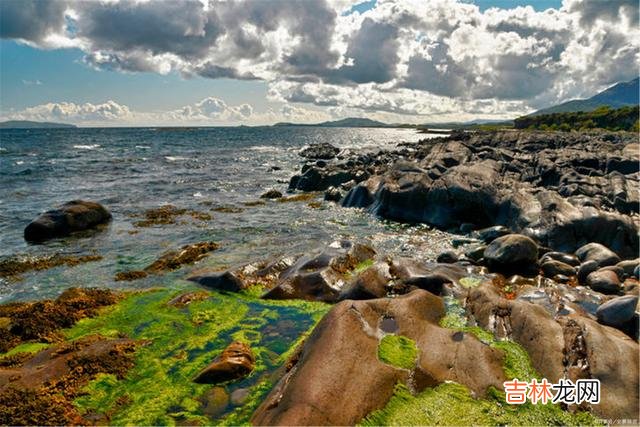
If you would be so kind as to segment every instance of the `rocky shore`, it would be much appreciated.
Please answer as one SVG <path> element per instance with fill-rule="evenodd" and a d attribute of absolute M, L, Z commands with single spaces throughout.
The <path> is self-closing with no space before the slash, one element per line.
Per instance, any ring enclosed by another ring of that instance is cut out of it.
<path fill-rule="evenodd" d="M 570 425 L 600 424 L 605 420 L 639 420 L 638 330 L 640 148 L 635 134 L 504 132 L 500 133 L 459 133 L 372 154 L 342 152 L 328 144 L 309 147 L 300 153 L 306 162 L 289 183 L 290 192 L 325 192 L 325 202 L 369 211 L 373 216 L 400 222 L 423 223 L 457 234 L 452 249 L 427 262 L 417 253 L 401 257 L 381 252 L 365 241 L 338 240 L 313 252 L 247 262 L 230 268 L 199 268 L 165 290 L 122 294 L 73 290 L 54 301 L 0 306 L 0 424 L 187 424 L 326 425 L 379 424 Z M 505 400 L 504 381 L 513 380 L 600 380 L 600 403 L 508 405 Z M 77 200 L 37 219 L 38 240 L 96 227 L 111 218 L 106 208 Z M 117 280 L 132 280 L 152 273 L 161 282 L 164 272 L 197 262 L 224 243 L 201 242 L 167 253 L 143 271 L 126 272 Z M 309 200 L 306 193 L 286 197 L 275 190 L 265 193 L 264 202 Z M 51 379 L 33 370 L 37 364 L 55 367 Z M 46 413 L 57 414 L 48 423 Z"/>

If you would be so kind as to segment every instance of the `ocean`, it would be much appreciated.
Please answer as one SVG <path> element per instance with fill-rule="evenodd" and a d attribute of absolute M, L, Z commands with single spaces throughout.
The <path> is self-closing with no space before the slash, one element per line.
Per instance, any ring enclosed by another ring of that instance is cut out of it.
<path fill-rule="evenodd" d="M 314 204 L 306 201 L 284 203 L 268 200 L 256 205 L 261 194 L 270 189 L 286 192 L 290 177 L 298 172 L 304 160 L 298 154 L 301 148 L 312 143 L 326 142 L 355 153 L 392 149 L 399 144 L 436 136 L 421 134 L 411 129 L 280 127 L 221 127 L 217 128 L 93 128 L 26 130 L 0 130 L 0 259 L 13 256 L 38 257 L 60 254 L 102 256 L 101 260 L 71 267 L 65 266 L 22 274 L 19 280 L 0 278 L 0 303 L 54 297 L 68 287 L 134 288 L 180 286 L 191 269 L 206 267 L 222 269 L 280 255 L 303 253 L 317 249 L 337 239 L 366 240 L 381 252 L 430 259 L 450 245 L 450 235 L 421 225 L 411 226 L 382 221 L 361 210 L 343 208 L 316 195 Z M 23 228 L 40 213 L 73 199 L 94 200 L 111 210 L 113 221 L 100 231 L 34 245 L 23 241 Z M 216 241 L 221 247 L 199 263 L 162 276 L 153 276 L 133 282 L 116 282 L 113 277 L 117 272 L 142 269 L 166 251 L 201 241 Z M 146 211 L 169 204 L 192 213 L 178 216 L 175 223 L 143 227 L 137 226 Z"/>

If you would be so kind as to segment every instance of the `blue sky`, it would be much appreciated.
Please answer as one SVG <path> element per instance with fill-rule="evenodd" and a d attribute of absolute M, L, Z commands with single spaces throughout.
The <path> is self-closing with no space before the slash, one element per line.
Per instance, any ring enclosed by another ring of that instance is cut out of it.
<path fill-rule="evenodd" d="M 572 30 L 589 39 L 586 13 L 602 5 L 585 0 L 568 0 L 572 9 L 549 13 L 548 8 L 561 9 L 561 0 L 475 0 L 446 4 L 425 1 L 412 8 L 405 2 L 397 3 L 424 22 L 409 32 L 397 22 L 398 13 L 379 1 L 336 6 L 335 13 L 320 8 L 320 2 L 285 3 L 291 11 L 265 11 L 269 2 L 255 2 L 253 15 L 241 16 L 245 6 L 220 12 L 238 21 L 235 26 L 215 30 L 210 45 L 199 46 L 189 32 L 206 31 L 201 22 L 213 22 L 212 13 L 194 3 L 192 10 L 149 10 L 129 4 L 101 8 L 94 4 L 39 0 L 21 2 L 9 0 L 0 3 L 4 20 L 0 24 L 0 117 L 46 117 L 46 104 L 64 104 L 73 111 L 60 116 L 76 122 L 100 120 L 99 114 L 78 114 L 80 104 L 100 105 L 112 100 L 129 123 L 142 124 L 159 120 L 162 112 L 173 112 L 163 119 L 186 122 L 208 120 L 230 123 L 265 123 L 289 118 L 307 121 L 354 115 L 409 121 L 419 121 L 512 116 L 566 97 L 588 94 L 611 83 L 604 73 L 580 86 L 563 79 L 554 69 L 573 66 L 565 57 L 581 50 L 567 48 L 581 41 L 569 39 L 561 20 L 585 27 Z M 590 39 L 584 48 L 614 59 L 633 45 L 633 36 L 616 22 L 635 11 L 623 0 L 619 9 L 598 11 L 610 21 L 598 21 L 598 28 L 618 28 L 626 38 L 620 47 Z M 496 73 L 505 72 L 503 78 L 481 85 L 482 77 L 491 75 L 485 64 L 497 64 Z M 611 77 L 624 79 L 637 70 L 637 59 L 625 57 L 622 66 L 631 63 L 631 73 L 618 73 Z M 448 102 L 449 110 L 428 108 L 441 98 Z M 480 14 L 471 19 L 472 12 L 459 3 L 478 5 Z M 468 27 L 480 19 L 487 19 L 480 33 Z M 514 7 L 532 5 L 533 11 L 515 13 Z M 484 52 L 481 39 L 496 45 Z M 496 7 L 512 12 L 502 15 L 489 9 Z M 410 52 L 402 51 L 407 42 L 415 44 Z M 441 24 L 447 31 L 430 31 Z M 576 58 L 576 65 L 593 58 Z M 633 18 L 623 24 L 633 29 Z M 564 59 L 558 49 L 567 49 Z M 106 20 L 122 21 L 107 25 Z M 250 58 L 252 48 L 259 52 Z M 33 12 L 48 7 L 44 13 Z M 108 34 L 115 27 L 118 33 Z"/>

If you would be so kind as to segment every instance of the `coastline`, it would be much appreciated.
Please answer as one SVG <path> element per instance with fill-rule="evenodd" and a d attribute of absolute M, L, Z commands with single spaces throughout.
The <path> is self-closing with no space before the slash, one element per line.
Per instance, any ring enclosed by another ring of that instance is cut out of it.
<path fill-rule="evenodd" d="M 436 402 L 468 412 L 464 422 L 597 423 L 598 419 L 631 418 L 638 413 L 638 153 L 637 134 L 598 132 L 595 133 L 493 132 L 460 133 L 368 154 L 342 155 L 326 145 L 309 152 L 300 173 L 288 183 L 290 192 L 324 192 L 323 204 L 340 203 L 337 209 L 360 208 L 371 213 L 368 221 L 378 221 L 376 217 L 401 223 L 425 223 L 458 235 L 456 246 L 427 262 L 415 255 L 393 256 L 366 243 L 339 241 L 307 254 L 287 253 L 279 259 L 248 259 L 237 268 L 206 270 L 190 278 L 201 285 L 188 284 L 180 277 L 180 264 L 175 269 L 181 291 L 151 291 L 127 297 L 74 325 L 65 325 L 62 337 L 47 335 L 30 338 L 0 357 L 3 379 L 17 373 L 49 349 L 94 333 L 103 336 L 97 340 L 128 339 L 136 341 L 135 357 L 129 372 L 146 367 L 154 371 L 150 379 L 184 368 L 185 374 L 172 377 L 176 382 L 165 386 L 200 394 L 202 399 L 170 400 L 153 406 L 148 393 L 127 382 L 127 373 L 97 370 L 94 377 L 84 379 L 84 396 L 77 389 L 68 395 L 63 416 L 81 417 L 83 423 L 118 422 L 143 424 L 226 422 L 259 424 L 429 423 L 442 419 Z M 571 407 L 525 405 L 505 409 L 503 381 L 543 377 L 555 382 L 563 377 L 574 379 L 599 378 L 603 387 L 601 405 Z M 247 389 L 244 401 L 231 402 L 239 383 L 230 381 L 215 386 L 198 386 L 195 392 L 191 384 L 192 377 L 233 341 L 241 340 L 252 348 L 258 365 L 240 389 Z M 160 358 L 163 335 L 171 340 L 183 340 L 190 344 L 178 345 L 166 365 L 153 365 Z M 607 318 L 606 304 L 632 305 L 631 316 Z M 260 344 L 271 331 L 281 340 L 282 329 L 292 328 L 284 343 L 263 349 Z M 3 334 L 13 334 L 17 319 L 3 306 Z M 150 337 L 138 329 L 160 314 L 160 329 Z M 206 338 L 188 328 L 215 328 L 213 346 L 196 340 Z M 1 414 L 0 423 L 34 408 L 18 405 Z M 295 324 L 285 327 L 276 322 L 289 309 L 308 320 L 284 319 Z M 433 410 L 432 414 L 405 411 L 411 418 L 395 418 L 416 403 Z M 337 405 L 333 397 L 339 390 L 349 390 L 350 404 Z M 29 389 L 38 399 L 52 396 L 40 383 Z M 200 291 L 198 298 L 187 297 L 181 309 L 168 303 Z M 407 347 L 416 349 L 408 362 L 396 354 Z M 8 393 L 10 380 L 2 383 L 0 394 Z M 236 319 L 219 330 L 220 319 Z M 182 354 L 197 349 L 198 360 Z M 258 376 L 267 365 L 272 371 L 264 378 Z M 496 417 L 487 419 L 482 411 L 494 411 Z M 407 341 L 385 341 L 388 337 L 404 337 Z M 198 263 L 201 257 L 187 260 L 186 264 Z M 51 410 L 48 400 L 39 410 Z M 61 424 L 79 419 L 61 418 Z M 175 332 L 167 326 L 181 324 Z M 156 412 L 145 413 L 145 404 Z"/>

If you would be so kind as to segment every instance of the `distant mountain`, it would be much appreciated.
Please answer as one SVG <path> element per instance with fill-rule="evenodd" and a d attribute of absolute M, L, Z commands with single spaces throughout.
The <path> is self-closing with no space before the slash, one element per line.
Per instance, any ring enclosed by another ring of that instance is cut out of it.
<path fill-rule="evenodd" d="M 513 120 L 480 120 L 476 120 L 465 122 L 451 122 L 429 123 L 422 124 L 417 126 L 420 130 L 429 129 L 471 129 L 479 127 L 485 125 L 504 126 L 508 127 L 513 125 Z"/>
<path fill-rule="evenodd" d="M 24 121 L 18 121 L 14 120 L 12 121 L 8 121 L 0 122 L 0 129 L 38 129 L 61 128 L 76 128 L 76 125 L 69 124 L 46 122 Z"/>
<path fill-rule="evenodd" d="M 576 112 L 580 111 L 589 112 L 594 110 L 601 106 L 608 106 L 612 108 L 618 108 L 626 106 L 633 106 L 638 105 L 640 101 L 640 97 L 639 93 L 640 89 L 640 77 L 628 82 L 624 82 L 614 85 L 590 98 L 573 100 L 554 106 L 534 112 L 530 116 L 546 114 L 569 112 Z"/>
<path fill-rule="evenodd" d="M 314 124 L 299 124 L 284 122 L 274 124 L 274 126 L 293 126 L 316 127 L 371 127 L 378 128 L 401 127 L 398 125 L 392 125 L 377 121 L 365 118 L 345 118 L 345 119 L 334 121 L 330 121 Z"/>

